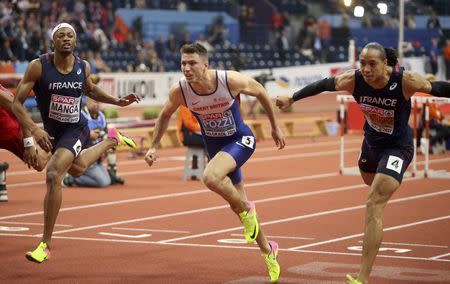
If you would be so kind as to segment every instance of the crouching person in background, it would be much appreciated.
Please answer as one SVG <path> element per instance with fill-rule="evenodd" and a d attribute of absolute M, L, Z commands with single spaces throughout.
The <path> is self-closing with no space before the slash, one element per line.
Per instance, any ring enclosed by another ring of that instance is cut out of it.
<path fill-rule="evenodd" d="M 106 156 L 101 157 L 98 161 L 94 163 L 86 170 L 84 174 L 76 178 L 68 174 L 66 176 L 63 181 L 63 185 L 66 187 L 70 187 L 74 185 L 86 187 L 97 187 L 99 188 L 108 186 L 114 184 L 124 184 L 123 178 L 117 176 L 116 165 L 116 150 L 112 149 L 106 153 L 107 167 L 102 163 Z M 88 97 L 86 104 L 82 110 L 82 115 L 88 120 L 88 124 L 90 131 L 90 146 L 94 145 L 102 141 L 107 132 L 107 125 L 105 117 L 103 113 L 100 109 L 100 104 L 96 101 Z"/>

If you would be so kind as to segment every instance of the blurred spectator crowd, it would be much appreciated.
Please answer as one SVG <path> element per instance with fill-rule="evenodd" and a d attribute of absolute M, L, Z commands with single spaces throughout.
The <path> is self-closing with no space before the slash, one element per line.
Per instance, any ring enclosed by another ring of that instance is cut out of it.
<path fill-rule="evenodd" d="M 89 61 L 93 72 L 158 72 L 179 70 L 179 56 L 178 51 L 181 45 L 194 41 L 202 43 L 211 53 L 211 67 L 216 68 L 238 69 L 266 68 L 329 62 L 348 61 L 349 14 L 337 0 L 320 1 L 321 13 L 332 13 L 341 15 L 340 33 L 342 41 L 333 40 L 333 29 L 329 20 L 313 16 L 318 6 L 317 1 L 307 0 L 274 0 L 270 1 L 232 0 L 108 0 L 99 1 L 77 0 L 16 0 L 0 2 L 0 62 L 26 62 L 36 58 L 41 54 L 51 51 L 50 31 L 59 22 L 69 22 L 76 28 L 78 40 L 76 51 L 79 56 Z M 182 12 L 189 10 L 218 11 L 225 11 L 239 22 L 240 44 L 230 44 L 227 35 L 227 30 L 220 18 L 205 28 L 205 32 L 192 37 L 188 32 L 178 35 L 170 34 L 165 38 L 161 35 L 155 35 L 154 40 L 143 41 L 141 19 L 136 20 L 129 28 L 114 13 L 119 8 L 154 9 L 170 9 Z M 409 28 L 416 28 L 414 16 L 421 13 L 431 14 L 427 26 L 431 28 L 441 28 L 435 13 L 423 8 L 428 1 L 408 1 L 405 26 Z M 369 8 L 362 21 L 363 27 L 399 27 L 395 17 L 390 16 L 382 17 L 375 12 L 374 1 L 360 1 Z M 263 4 L 268 6 L 271 14 L 263 14 Z M 394 12 L 398 10 L 393 4 L 389 3 Z M 263 31 L 267 30 L 267 38 Z"/>

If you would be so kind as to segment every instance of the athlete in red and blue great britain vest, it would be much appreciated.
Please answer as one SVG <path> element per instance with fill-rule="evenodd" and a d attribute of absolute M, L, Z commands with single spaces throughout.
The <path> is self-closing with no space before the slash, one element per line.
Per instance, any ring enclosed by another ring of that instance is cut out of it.
<path fill-rule="evenodd" d="M 233 98 L 227 82 L 227 75 L 226 71 L 220 70 L 216 70 L 216 88 L 212 93 L 206 94 L 198 94 L 183 77 L 180 81 L 180 85 L 186 105 L 193 113 L 199 122 L 209 158 L 213 158 L 219 151 L 227 152 L 236 162 L 236 169 L 232 172 L 228 174 L 234 184 L 242 182 L 242 176 L 240 167 L 248 160 L 253 153 L 256 147 L 256 142 L 253 134 L 249 127 L 244 123 L 240 113 L 239 98 Z"/>
<path fill-rule="evenodd" d="M 361 109 L 366 119 L 364 127 L 366 141 L 372 146 L 382 147 L 385 146 L 403 146 L 408 144 L 412 144 L 412 131 L 408 124 L 411 108 L 411 100 L 405 100 L 402 89 L 403 68 L 393 67 L 393 70 L 386 86 L 380 89 L 375 89 L 366 83 L 359 69 L 355 71 L 355 86 L 353 96 Z"/>
<path fill-rule="evenodd" d="M 204 139 L 208 142 L 213 144 L 219 141 L 223 141 L 235 136 L 252 135 L 251 131 L 241 118 L 239 101 L 232 96 L 227 83 L 227 76 L 226 71 L 220 70 L 216 70 L 216 90 L 209 94 L 198 94 L 183 77 L 180 81 L 180 85 L 185 102 L 187 107 L 192 111 L 199 121 Z"/>
<path fill-rule="evenodd" d="M 42 65 L 42 71 L 40 80 L 35 83 L 34 90 L 36 97 L 37 104 L 41 114 L 45 129 L 50 135 L 56 138 L 70 128 L 77 127 L 87 123 L 86 118 L 81 115 L 81 101 L 86 79 L 86 65 L 84 61 L 78 57 L 75 57 L 73 68 L 69 74 L 61 74 L 54 65 L 53 59 L 54 53 L 48 53 L 40 56 L 39 58 Z"/>

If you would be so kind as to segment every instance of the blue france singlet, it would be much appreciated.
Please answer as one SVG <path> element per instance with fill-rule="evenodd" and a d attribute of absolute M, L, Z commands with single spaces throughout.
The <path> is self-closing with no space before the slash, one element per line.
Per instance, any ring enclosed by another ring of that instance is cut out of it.
<path fill-rule="evenodd" d="M 366 121 L 364 126 L 365 138 L 368 143 L 373 146 L 398 146 L 412 143 L 412 131 L 408 124 L 411 108 L 411 100 L 405 100 L 402 89 L 403 68 L 394 68 L 386 86 L 380 89 L 375 89 L 366 83 L 359 69 L 355 71 L 355 87 L 352 95 L 355 99 L 363 113 L 365 117 Z"/>
<path fill-rule="evenodd" d="M 45 130 L 52 136 L 56 136 L 69 128 L 87 123 L 86 118 L 81 115 L 81 103 L 83 91 L 85 85 L 86 77 L 85 71 L 86 65 L 84 61 L 78 57 L 75 57 L 73 68 L 68 74 L 63 74 L 58 71 L 53 62 L 54 53 L 48 53 L 40 56 L 39 59 L 42 65 L 42 71 L 40 80 L 35 83 L 34 90 L 38 107 L 41 113 L 42 118 Z"/>
<path fill-rule="evenodd" d="M 226 71 L 220 70 L 216 70 L 216 90 L 209 94 L 198 94 L 183 77 L 180 81 L 180 85 L 186 105 L 193 113 L 197 118 L 200 123 L 201 128 L 204 139 L 213 144 L 215 140 L 222 141 L 225 139 L 238 136 L 249 135 L 251 132 L 242 119 L 239 106 L 239 101 L 232 96 L 227 83 L 227 75 Z"/>

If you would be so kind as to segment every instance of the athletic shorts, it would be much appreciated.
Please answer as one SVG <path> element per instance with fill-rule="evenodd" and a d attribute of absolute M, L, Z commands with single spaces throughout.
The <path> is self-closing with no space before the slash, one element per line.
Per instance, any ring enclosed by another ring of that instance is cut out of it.
<path fill-rule="evenodd" d="M 367 143 L 365 138 L 361 147 L 361 152 L 358 164 L 361 171 L 369 173 L 382 173 L 394 177 L 400 184 L 406 170 L 413 158 L 414 152 L 414 148 L 412 143 L 407 145 L 392 147 L 373 147 Z"/>
<path fill-rule="evenodd" d="M 24 150 L 23 143 L 22 131 L 19 123 L 13 114 L 3 109 L 0 109 L 0 148 L 5 149 L 11 152 L 21 159 L 23 159 L 23 154 Z"/>
<path fill-rule="evenodd" d="M 220 151 L 226 152 L 231 155 L 237 164 L 236 169 L 228 174 L 233 184 L 239 184 L 242 180 L 241 166 L 249 159 L 255 150 L 256 146 L 256 142 L 252 132 L 249 130 L 245 134 L 249 135 L 235 135 L 231 137 L 227 137 L 222 140 L 215 138 L 213 143 L 211 140 L 206 139 L 205 143 L 209 157 L 212 158 Z"/>
<path fill-rule="evenodd" d="M 78 124 L 73 126 L 69 126 L 61 133 L 52 140 L 52 144 L 53 148 L 52 150 L 52 154 L 59 148 L 65 148 L 71 151 L 74 156 L 74 160 L 78 156 L 82 149 L 86 148 L 88 144 L 90 137 L 90 131 L 87 123 L 83 124 Z"/>

